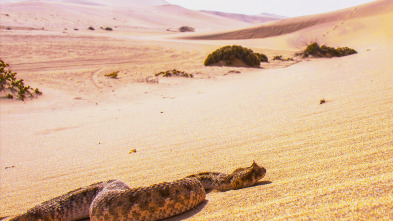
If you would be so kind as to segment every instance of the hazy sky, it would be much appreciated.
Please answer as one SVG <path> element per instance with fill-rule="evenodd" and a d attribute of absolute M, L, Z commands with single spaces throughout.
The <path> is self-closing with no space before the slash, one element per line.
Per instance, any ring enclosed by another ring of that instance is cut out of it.
<path fill-rule="evenodd" d="M 210 10 L 228 12 L 253 15 L 262 13 L 263 12 L 292 17 L 304 15 L 314 14 L 336 10 L 358 5 L 374 1 L 372 0 L 165 0 L 172 4 L 177 4 L 189 9 L 202 10 Z"/>

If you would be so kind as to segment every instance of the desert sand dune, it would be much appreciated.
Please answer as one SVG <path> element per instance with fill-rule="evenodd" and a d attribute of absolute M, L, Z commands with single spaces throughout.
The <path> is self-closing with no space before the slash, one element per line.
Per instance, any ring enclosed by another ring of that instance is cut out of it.
<path fill-rule="evenodd" d="M 160 5 L 140 4 L 129 2 L 122 7 L 115 5 L 103 5 L 79 4 L 64 2 L 29 1 L 10 4 L 1 4 L 1 24 L 2 29 L 9 27 L 16 29 L 22 27 L 35 29 L 58 30 L 75 32 L 74 28 L 80 31 L 88 31 L 88 27 L 93 27 L 98 30 L 102 27 L 110 27 L 119 31 L 141 29 L 144 31 L 151 29 L 157 32 L 164 32 L 168 29 L 176 31 L 180 27 L 185 25 L 194 27 L 197 31 L 218 30 L 223 30 L 233 28 L 248 27 L 249 23 L 223 17 L 186 9 L 175 5 Z"/>
<path fill-rule="evenodd" d="M 234 19 L 247 22 L 250 23 L 255 24 L 266 23 L 264 22 L 274 21 L 286 18 L 287 17 L 271 14 L 266 13 L 262 13 L 259 15 L 247 15 L 232 13 L 226 13 L 222 12 L 205 10 L 201 10 L 201 12 L 220 16 Z"/>
<path fill-rule="evenodd" d="M 391 14 L 393 7 L 392 1 L 386 0 L 378 0 L 378 1 L 363 5 L 334 12 L 317 15 L 313 15 L 286 19 L 245 29 L 232 31 L 228 32 L 205 35 L 195 36 L 188 38 L 195 39 L 204 39 L 206 40 L 211 39 L 217 40 L 240 39 L 253 39 L 273 37 L 292 33 L 309 28 L 317 28 L 333 22 L 344 22 L 348 20 L 376 16 L 380 16 L 383 14 Z"/>
<path fill-rule="evenodd" d="M 268 169 L 261 185 L 233 191 L 208 193 L 205 203 L 193 210 L 169 220 L 286 220 L 290 219 L 329 220 L 393 220 L 393 76 L 393 53 L 392 2 L 384 0 L 341 11 L 280 21 L 263 27 L 274 27 L 283 34 L 274 37 L 249 39 L 226 33 L 221 36 L 232 36 L 236 40 L 180 40 L 162 35 L 148 40 L 152 33 L 129 30 L 106 32 L 63 33 L 55 30 L 0 30 L 1 44 L 0 55 L 26 82 L 44 92 L 41 97 L 23 102 L 0 98 L 0 217 L 22 213 L 32 206 L 73 189 L 103 180 L 119 179 L 133 187 L 142 186 L 181 178 L 194 173 L 206 171 L 232 172 L 234 168 L 247 166 L 254 160 Z M 209 52 L 224 44 L 241 44 L 272 56 L 279 54 L 290 56 L 311 39 L 334 46 L 352 46 L 359 52 L 347 57 L 327 59 L 308 59 L 284 68 L 266 68 L 262 69 L 203 67 L 203 61 Z M 175 68 L 195 74 L 195 79 L 171 78 L 160 78 L 158 84 L 138 83 L 157 72 Z M 120 69 L 119 79 L 108 79 L 104 74 Z M 293 33 L 286 33 L 286 27 L 303 27 L 305 23 L 313 25 L 303 29 L 295 28 Z M 240 74 L 227 74 L 230 70 L 240 71 Z M 257 28 L 242 31 L 259 33 Z M 10 16 L 17 12 L 7 9 Z M 142 38 L 129 38 L 130 34 Z M 1 12 L 1 18 L 9 17 Z M 163 10 L 174 10 L 172 6 Z M 320 104 L 322 98 L 327 102 Z"/>

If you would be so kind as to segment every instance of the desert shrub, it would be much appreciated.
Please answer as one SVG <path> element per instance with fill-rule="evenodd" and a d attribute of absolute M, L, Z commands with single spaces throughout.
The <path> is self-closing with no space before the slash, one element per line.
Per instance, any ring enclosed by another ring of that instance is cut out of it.
<path fill-rule="evenodd" d="M 350 55 L 358 53 L 357 52 L 357 51 L 351 48 L 345 47 L 339 47 L 336 49 L 340 54 L 342 56 L 346 56 Z"/>
<path fill-rule="evenodd" d="M 273 59 L 274 60 L 282 60 L 282 55 L 276 55 L 278 56 L 274 56 Z"/>
<path fill-rule="evenodd" d="M 294 61 L 294 59 L 292 58 L 285 58 L 285 59 L 281 56 L 283 55 L 276 55 L 278 56 L 274 56 L 273 59 L 273 60 L 288 61 Z"/>
<path fill-rule="evenodd" d="M 315 42 L 310 44 L 309 44 L 303 52 L 302 55 L 303 53 L 303 57 L 309 57 L 307 56 L 312 55 L 317 54 L 317 53 L 320 49 L 319 45 L 317 45 L 319 44 Z"/>
<path fill-rule="evenodd" d="M 17 80 L 16 77 L 17 72 L 12 72 L 9 67 L 9 64 L 5 63 L 4 61 L 0 59 L 0 92 L 5 91 L 6 93 L 9 92 L 6 96 L 7 98 L 12 99 L 16 93 L 19 99 L 23 101 L 26 97 L 26 95 L 30 95 L 32 98 L 34 95 L 40 95 L 43 93 L 37 88 L 34 89 L 29 86 L 25 86 L 24 84 L 24 80 L 22 79 Z"/>
<path fill-rule="evenodd" d="M 95 29 L 94 28 L 90 26 L 88 29 L 94 31 Z"/>
<path fill-rule="evenodd" d="M 268 59 L 266 55 L 258 53 L 254 53 L 257 55 L 261 62 L 268 62 Z"/>
<path fill-rule="evenodd" d="M 107 74 L 104 75 L 107 77 L 108 77 L 112 78 L 117 79 L 119 71 L 114 71 L 114 72 Z"/>
<path fill-rule="evenodd" d="M 304 57 L 303 58 L 311 56 L 316 57 L 340 57 L 358 53 L 357 52 L 357 51 L 351 48 L 345 47 L 339 47 L 335 48 L 326 46 L 325 45 L 319 46 L 318 43 L 314 42 L 307 46 L 306 49 L 300 54 Z"/>
<path fill-rule="evenodd" d="M 221 61 L 224 61 L 226 65 L 231 66 L 229 65 L 233 65 L 233 62 L 237 59 L 243 61 L 246 65 L 254 67 L 256 66 L 258 67 L 260 66 L 261 58 L 265 60 L 266 59 L 267 60 L 266 56 L 262 54 L 255 53 L 250 49 L 241 46 L 235 45 L 231 45 L 233 46 L 227 46 L 220 48 L 208 55 L 204 62 L 205 67 L 206 66 L 215 64 Z"/>
<path fill-rule="evenodd" d="M 187 26 L 183 26 L 179 28 L 179 31 L 182 32 L 193 32 L 196 30 L 192 27 Z"/>
<path fill-rule="evenodd" d="M 106 27 L 105 30 L 109 31 L 113 31 L 114 30 L 110 27 Z"/>
<path fill-rule="evenodd" d="M 191 74 L 189 74 L 183 71 L 179 71 L 175 69 L 171 70 L 169 70 L 164 72 L 160 72 L 154 75 L 157 77 L 161 75 L 164 77 L 180 76 L 183 77 L 189 78 L 193 78 L 193 75 Z"/>

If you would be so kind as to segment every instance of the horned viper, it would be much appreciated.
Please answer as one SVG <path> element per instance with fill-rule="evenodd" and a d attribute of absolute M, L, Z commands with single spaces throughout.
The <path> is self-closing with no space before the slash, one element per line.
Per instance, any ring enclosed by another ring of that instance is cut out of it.
<path fill-rule="evenodd" d="M 197 206 L 205 200 L 206 193 L 205 190 L 214 189 L 220 191 L 224 191 L 238 189 L 248 187 L 253 185 L 265 176 L 266 169 L 257 165 L 254 161 L 250 167 L 236 169 L 230 174 L 210 172 L 200 173 L 188 176 L 182 179 L 153 185 L 146 187 L 130 188 L 126 184 L 119 180 L 111 180 L 97 183 L 77 189 L 42 203 L 30 209 L 23 214 L 8 219 L 14 221 L 26 221 L 39 220 L 62 221 L 77 220 L 88 218 L 93 221 L 106 220 L 157 220 L 166 218 L 180 214 Z"/>

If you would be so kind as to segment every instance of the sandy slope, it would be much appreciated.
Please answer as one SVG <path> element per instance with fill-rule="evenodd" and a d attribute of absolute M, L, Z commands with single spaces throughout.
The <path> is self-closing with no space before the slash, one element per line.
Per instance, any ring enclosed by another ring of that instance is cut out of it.
<path fill-rule="evenodd" d="M 264 22 L 274 21 L 286 18 L 287 17 L 271 14 L 266 13 L 262 13 L 259 15 L 248 15 L 232 13 L 228 13 L 216 11 L 201 10 L 201 12 L 216 15 L 223 17 L 230 18 L 238 20 L 247 22 L 248 23 L 257 24 L 266 23 Z"/>
<path fill-rule="evenodd" d="M 359 16 L 355 19 L 334 21 L 341 26 L 333 30 L 333 23 L 320 23 L 313 28 L 273 38 L 229 41 L 208 41 L 150 40 L 146 38 L 125 38 L 123 34 L 68 34 L 40 31 L 1 31 L 2 46 L 0 54 L 26 81 L 45 92 L 43 96 L 25 103 L 0 99 L 0 206 L 1 216 L 19 213 L 38 203 L 78 187 L 102 180 L 118 178 L 133 187 L 177 179 L 196 172 L 209 171 L 230 172 L 236 168 L 250 165 L 253 159 L 266 167 L 268 172 L 262 183 L 254 187 L 233 191 L 208 193 L 206 202 L 194 210 L 170 220 L 233 220 L 342 219 L 346 220 L 381 219 L 393 219 L 393 118 L 393 64 L 391 60 L 393 53 L 392 13 L 382 12 Z M 344 44 L 357 48 L 358 54 L 342 58 L 306 60 L 286 68 L 274 69 L 240 69 L 241 75 L 222 75 L 235 68 L 201 67 L 207 53 L 220 45 L 232 43 L 243 44 L 262 52 L 267 51 L 270 57 L 278 53 L 289 54 L 300 45 L 301 35 L 306 39 L 317 39 L 333 44 Z M 161 79 L 159 84 L 134 83 L 138 79 L 144 79 L 159 69 L 177 68 L 196 73 L 197 79 Z M 121 69 L 119 80 L 107 79 L 102 75 L 115 69 Z M 369 3 L 358 12 L 372 12 L 377 6 Z M 390 1 L 378 1 L 386 7 L 391 7 Z M 321 98 L 326 98 L 327 103 L 319 105 Z M 137 153 L 129 154 L 130 149 L 136 149 Z"/>
<path fill-rule="evenodd" d="M 313 15 L 286 19 L 245 29 L 226 32 L 215 33 L 207 35 L 198 35 L 189 38 L 198 39 L 213 39 L 217 40 L 230 39 L 247 39 L 266 38 L 285 35 L 300 31 L 301 34 L 307 33 L 307 28 L 314 30 L 320 27 L 325 31 L 330 25 L 335 30 L 338 26 L 342 26 L 346 22 L 354 20 L 359 24 L 355 25 L 344 25 L 348 28 L 355 29 L 361 27 L 361 21 L 357 20 L 375 16 L 379 17 L 383 14 L 390 14 L 393 9 L 393 2 L 389 0 L 379 0 L 374 2 L 363 5 L 334 12 L 317 15 Z M 391 26 L 391 22 L 387 22 L 383 23 L 376 23 L 379 25 L 387 25 Z M 365 25 L 366 29 L 370 28 L 370 25 Z M 315 37 L 315 33 L 309 36 Z"/>

